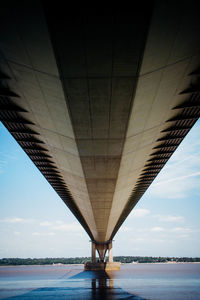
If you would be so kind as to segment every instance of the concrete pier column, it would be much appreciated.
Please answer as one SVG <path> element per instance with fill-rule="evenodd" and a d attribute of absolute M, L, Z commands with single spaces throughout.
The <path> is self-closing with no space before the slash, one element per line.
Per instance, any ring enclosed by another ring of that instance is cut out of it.
<path fill-rule="evenodd" d="M 118 262 L 113 262 L 112 243 L 112 242 L 103 243 L 93 242 L 92 243 L 91 247 L 92 249 L 92 262 L 86 262 L 84 268 L 86 270 L 94 271 L 107 270 L 120 270 L 120 263 Z M 107 263 L 105 260 L 105 256 L 107 251 L 108 251 L 109 260 Z M 96 250 L 98 251 L 99 257 L 98 262 L 96 262 Z M 112 287 L 112 283 L 110 280 L 110 287 Z M 94 286 L 93 290 L 95 290 L 95 284 L 93 284 Z"/>
<path fill-rule="evenodd" d="M 92 263 L 95 263 L 96 261 L 96 245 L 93 241 L 91 244 L 92 244 L 92 254 L 91 252 Z"/>
<path fill-rule="evenodd" d="M 109 261 L 111 264 L 113 261 L 113 254 L 112 247 L 112 243 L 111 241 L 108 245 L 108 249 Z"/>
<path fill-rule="evenodd" d="M 106 250 L 104 249 L 98 249 L 99 256 L 100 262 L 105 262 L 105 254 Z"/>

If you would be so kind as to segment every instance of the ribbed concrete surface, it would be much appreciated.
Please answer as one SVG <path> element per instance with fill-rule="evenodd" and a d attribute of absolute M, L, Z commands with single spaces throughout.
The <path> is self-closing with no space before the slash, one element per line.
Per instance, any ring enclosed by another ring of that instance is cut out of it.
<path fill-rule="evenodd" d="M 148 161 L 156 151 L 152 149 L 162 143 L 157 140 L 166 135 L 161 132 L 176 123 L 165 123 L 183 110 L 173 110 L 174 107 L 188 100 L 191 95 L 179 93 L 196 83 L 197 76 L 187 76 L 198 68 L 200 62 L 199 55 L 199 45 L 200 29 L 197 5 L 189 5 L 183 1 L 180 8 L 160 1 L 144 13 L 141 5 L 137 6 L 130 19 L 130 13 L 100 15 L 93 16 L 84 12 L 80 15 L 68 14 L 65 18 L 61 8 L 42 7 L 39 1 L 25 4 L 9 5 L 2 10 L 0 33 L 1 37 L 1 72 L 11 77 L 6 82 L 7 88 L 18 94 L 18 98 L 8 100 L 28 111 L 17 114 L 35 124 L 27 126 L 39 134 L 38 139 L 44 142 L 44 146 L 51 158 L 51 162 L 57 169 L 67 188 L 67 197 L 59 190 L 61 197 L 75 214 L 92 239 L 98 242 L 106 242 L 112 238 L 130 211 L 141 197 L 147 187 L 137 190 L 138 181 Z M 183 138 L 199 116 L 197 112 L 190 123 L 188 130 L 183 133 Z M 181 141 L 181 138 L 172 149 L 170 156 Z M 7 128 L 11 131 L 8 123 L 4 122 Z"/>

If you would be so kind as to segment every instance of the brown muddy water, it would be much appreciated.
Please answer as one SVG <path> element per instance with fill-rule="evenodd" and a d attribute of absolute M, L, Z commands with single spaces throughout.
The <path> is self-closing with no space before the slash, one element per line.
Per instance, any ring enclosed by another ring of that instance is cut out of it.
<path fill-rule="evenodd" d="M 184 264 L 127 264 L 121 265 L 121 271 L 103 272 L 84 271 L 83 265 L 66 265 L 44 266 L 0 266 L 0 299 L 80 299 L 109 299 L 162 300 L 162 299 L 171 300 L 200 299 L 200 264 L 182 263 Z"/>

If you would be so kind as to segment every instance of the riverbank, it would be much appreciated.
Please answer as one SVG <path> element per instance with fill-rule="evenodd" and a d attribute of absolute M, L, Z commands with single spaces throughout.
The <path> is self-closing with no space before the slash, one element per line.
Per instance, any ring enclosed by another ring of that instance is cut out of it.
<path fill-rule="evenodd" d="M 10 298 L 22 300 L 29 299 L 64 299 L 69 299 L 73 300 L 82 299 L 125 299 L 142 300 L 146 299 L 165 300 L 200 299 L 200 264 L 193 263 L 157 264 L 143 263 L 145 264 L 123 264 L 120 271 L 114 271 L 110 272 L 100 271 L 96 272 L 92 271 L 84 271 L 83 265 L 61 265 L 57 266 L 47 265 L 43 266 L 39 265 L 33 266 L 0 266 L 0 299 L 6 299 Z"/>
<path fill-rule="evenodd" d="M 73 258 L 4 258 L 0 259 L 0 264 L 1 266 L 16 265 L 75 265 L 84 264 L 91 261 L 91 257 L 77 257 Z M 139 256 L 115 256 L 114 259 L 115 262 L 126 263 L 140 264 L 141 263 L 168 263 L 166 264 L 173 263 L 200 263 L 200 257 L 159 257 Z"/>

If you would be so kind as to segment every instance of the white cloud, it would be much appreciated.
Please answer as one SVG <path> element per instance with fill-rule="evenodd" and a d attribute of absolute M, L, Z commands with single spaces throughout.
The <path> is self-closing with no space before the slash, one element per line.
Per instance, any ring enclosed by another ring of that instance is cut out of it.
<path fill-rule="evenodd" d="M 135 238 L 134 241 L 139 242 L 145 242 L 147 240 L 145 238 L 137 237 L 139 238 Z"/>
<path fill-rule="evenodd" d="M 0 160 L 0 173 L 4 173 L 4 167 L 6 166 L 7 162 L 6 160 Z"/>
<path fill-rule="evenodd" d="M 163 239 L 162 239 L 151 239 L 151 242 L 156 243 L 163 243 L 167 241 Z"/>
<path fill-rule="evenodd" d="M 53 222 L 46 221 L 40 222 L 40 226 L 48 227 L 52 230 L 63 231 L 68 232 L 79 232 L 83 231 L 83 229 L 81 225 L 77 222 L 69 223 L 65 223 L 62 221 L 58 220 Z"/>
<path fill-rule="evenodd" d="M 11 154 L 5 153 L 1 151 L 0 154 L 1 159 L 0 160 L 0 174 L 3 174 L 5 169 L 7 168 L 8 163 L 12 160 L 16 160 L 16 156 Z"/>
<path fill-rule="evenodd" d="M 184 176 L 179 176 L 179 175 L 175 169 L 177 167 L 170 167 L 172 168 L 168 171 L 165 169 L 162 170 L 157 180 L 159 180 L 157 182 L 153 183 L 149 190 L 151 196 L 156 197 L 158 197 L 164 199 L 168 198 L 169 199 L 177 199 L 184 198 L 188 195 L 191 190 L 193 190 L 199 186 L 199 181 L 198 177 L 200 174 L 199 172 L 195 172 Z M 184 173 L 187 172 L 191 172 L 192 170 L 187 171 L 182 168 L 180 168 L 180 172 Z"/>
<path fill-rule="evenodd" d="M 52 224 L 52 222 L 46 221 L 42 222 L 41 221 L 40 226 L 51 226 Z"/>
<path fill-rule="evenodd" d="M 154 184 L 154 186 L 155 188 L 160 185 L 165 185 L 169 183 L 171 183 L 177 181 L 178 181 L 192 177 L 195 177 L 200 175 L 200 172 L 196 172 L 194 173 L 182 176 L 172 178 L 164 181 L 160 181 Z"/>
<path fill-rule="evenodd" d="M 133 230 L 131 227 L 123 226 L 120 228 L 121 233 L 122 232 L 129 232 Z"/>
<path fill-rule="evenodd" d="M 63 224 L 65 222 L 58 220 L 54 222 L 57 224 Z"/>
<path fill-rule="evenodd" d="M 184 217 L 180 216 L 168 215 L 161 215 L 157 214 L 159 215 L 154 215 L 154 217 L 158 218 L 159 221 L 170 222 L 184 222 Z"/>
<path fill-rule="evenodd" d="M 33 232 L 32 235 L 35 236 L 40 236 L 42 234 L 38 232 Z"/>
<path fill-rule="evenodd" d="M 162 232 L 166 230 L 162 227 L 154 227 L 150 229 L 152 230 L 150 231 L 155 232 Z"/>
<path fill-rule="evenodd" d="M 52 227 L 54 230 L 71 232 L 83 231 L 83 229 L 81 225 L 78 223 L 75 222 L 71 223 L 66 223 L 54 225 Z"/>
<path fill-rule="evenodd" d="M 27 219 L 15 217 L 13 218 L 11 218 L 1 219 L 0 222 L 5 223 L 31 223 L 35 221 L 32 219 Z"/>
<path fill-rule="evenodd" d="M 178 236 L 178 238 L 185 239 L 189 238 L 190 236 L 187 234 L 182 234 Z"/>
<path fill-rule="evenodd" d="M 38 232 L 33 232 L 32 235 L 35 236 L 53 236 L 56 234 L 53 232 L 44 233 Z"/>
<path fill-rule="evenodd" d="M 147 209 L 141 209 L 137 208 L 139 209 L 133 209 L 133 210 L 130 215 L 131 217 L 140 218 L 145 216 L 149 214 L 151 212 Z"/>
<path fill-rule="evenodd" d="M 176 228 L 172 228 L 171 231 L 173 232 L 180 233 L 184 233 L 182 234 L 186 233 L 190 233 L 195 231 L 194 230 L 190 228 L 180 227 L 174 227 Z"/>
<path fill-rule="evenodd" d="M 158 176 L 152 184 L 149 189 L 149 194 L 154 197 L 158 197 L 164 199 L 168 198 L 171 199 L 178 199 L 186 197 L 195 189 L 198 189 L 200 182 L 200 166 L 199 145 L 200 147 L 199 137 L 200 121 L 196 126 L 191 132 L 183 141 L 175 152 L 170 159 L 166 166 L 162 170 Z"/>

